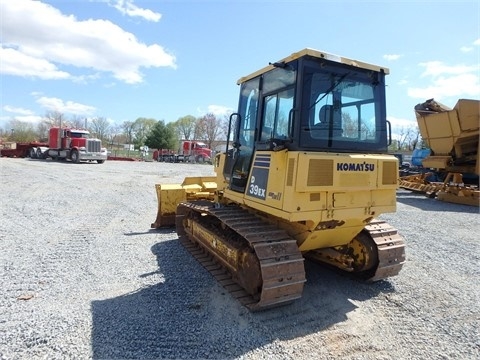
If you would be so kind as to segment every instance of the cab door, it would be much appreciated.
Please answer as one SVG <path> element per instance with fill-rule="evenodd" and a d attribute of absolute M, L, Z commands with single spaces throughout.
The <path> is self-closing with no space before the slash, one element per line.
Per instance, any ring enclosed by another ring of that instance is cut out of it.
<path fill-rule="evenodd" d="M 283 65 L 242 83 L 240 97 L 238 113 L 231 114 L 230 123 L 229 138 L 232 142 L 232 149 L 228 149 L 224 173 L 225 178 L 229 184 L 229 189 L 244 193 L 251 170 L 255 148 L 266 150 L 272 150 L 279 145 L 289 143 L 293 125 L 292 116 L 294 109 L 296 70 L 296 66 L 288 65 Z M 273 147 L 264 145 L 276 143 Z"/>
<path fill-rule="evenodd" d="M 224 171 L 224 175 L 227 180 L 230 189 L 239 192 L 244 193 L 251 166 L 257 130 L 258 107 L 260 78 L 254 78 L 242 84 L 239 105 L 239 112 L 231 115 L 230 122 L 229 141 L 232 141 L 232 148 L 227 150 L 227 156 Z"/>

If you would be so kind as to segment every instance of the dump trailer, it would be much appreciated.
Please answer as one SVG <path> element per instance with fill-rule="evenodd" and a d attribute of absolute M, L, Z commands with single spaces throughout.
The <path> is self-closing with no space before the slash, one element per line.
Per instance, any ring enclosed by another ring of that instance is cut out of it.
<path fill-rule="evenodd" d="M 188 177 L 180 184 L 155 184 L 158 201 L 157 217 L 151 227 L 175 226 L 181 242 L 236 299 L 253 311 L 287 304 L 301 297 L 305 281 L 305 258 L 323 263 L 364 281 L 375 281 L 397 275 L 405 262 L 405 242 L 396 229 L 377 217 L 382 214 L 396 211 L 396 192 L 398 184 L 398 159 L 387 154 L 391 127 L 386 118 L 385 93 L 385 76 L 390 72 L 387 68 L 307 48 L 269 65 L 239 80 L 240 92 L 238 111 L 230 116 L 226 152 L 215 155 L 214 164 L 215 177 Z"/>
<path fill-rule="evenodd" d="M 32 142 L 7 142 L 0 145 L 0 157 L 13 157 L 17 158 L 36 157 L 36 153 L 34 151 L 38 148 L 47 148 L 49 143 L 41 142 L 34 141 Z"/>
<path fill-rule="evenodd" d="M 399 184 L 401 188 L 423 193 L 433 198 L 444 201 L 469 205 L 479 206 L 480 200 L 478 185 L 479 167 L 479 154 L 480 100 L 460 99 L 453 109 L 438 102 L 432 98 L 414 107 L 421 136 L 430 149 L 421 160 L 423 168 L 429 171 L 423 174 L 400 177 Z M 443 181 L 431 181 L 432 178 Z"/>

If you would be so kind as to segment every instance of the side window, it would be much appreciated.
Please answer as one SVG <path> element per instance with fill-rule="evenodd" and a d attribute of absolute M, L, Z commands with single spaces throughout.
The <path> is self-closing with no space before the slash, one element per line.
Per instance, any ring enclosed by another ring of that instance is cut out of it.
<path fill-rule="evenodd" d="M 245 97 L 245 107 L 242 112 L 243 114 L 243 118 L 241 124 L 239 124 L 238 132 L 238 140 L 241 145 L 253 148 L 254 141 L 255 139 L 256 117 L 258 105 L 258 89 L 254 88 L 246 88 L 242 95 Z"/>
<path fill-rule="evenodd" d="M 289 132 L 289 116 L 290 112 L 293 107 L 294 97 L 294 89 L 292 88 L 280 92 L 276 94 L 269 95 L 264 98 L 264 107 L 263 120 L 260 141 L 266 141 L 272 138 L 279 139 L 287 139 Z"/>
<path fill-rule="evenodd" d="M 283 91 L 279 95 L 279 103 L 275 131 L 275 138 L 284 139 L 288 138 L 289 132 L 289 118 L 290 112 L 293 108 L 294 94 L 294 88 Z"/>
<path fill-rule="evenodd" d="M 264 98 L 264 108 L 263 123 L 261 133 L 261 141 L 266 141 L 272 138 L 274 135 L 273 131 L 275 123 L 275 116 L 277 105 L 277 95 L 271 95 Z"/>

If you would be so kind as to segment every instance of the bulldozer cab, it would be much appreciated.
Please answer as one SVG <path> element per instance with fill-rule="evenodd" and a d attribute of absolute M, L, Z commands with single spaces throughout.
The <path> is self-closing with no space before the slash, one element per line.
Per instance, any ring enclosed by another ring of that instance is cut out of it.
<path fill-rule="evenodd" d="M 227 154 L 223 174 L 231 190 L 244 193 L 252 166 L 252 162 L 256 151 L 279 151 L 285 149 L 292 151 L 345 153 L 385 153 L 390 140 L 390 127 L 386 118 L 385 95 L 385 79 L 388 69 L 325 53 L 310 49 L 305 49 L 239 80 L 240 94 L 238 111 L 230 116 Z"/>

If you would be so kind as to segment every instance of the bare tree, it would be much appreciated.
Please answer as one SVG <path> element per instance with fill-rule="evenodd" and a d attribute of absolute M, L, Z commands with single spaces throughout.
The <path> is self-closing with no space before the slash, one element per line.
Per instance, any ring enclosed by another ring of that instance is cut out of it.
<path fill-rule="evenodd" d="M 130 121 L 124 121 L 122 125 L 123 132 L 126 138 L 126 143 L 131 144 L 133 139 L 134 133 L 134 122 Z"/>
<path fill-rule="evenodd" d="M 409 148 L 408 150 L 412 151 L 415 149 L 416 149 L 420 142 L 420 138 L 421 139 L 418 126 L 413 128 L 412 129 L 409 141 Z"/>
<path fill-rule="evenodd" d="M 112 144 L 113 142 L 118 143 L 118 139 L 123 139 L 122 128 L 122 126 L 118 124 L 113 124 L 109 126 L 107 137 Z"/>
<path fill-rule="evenodd" d="M 344 129 L 343 136 L 353 138 L 358 136 L 358 122 L 353 120 L 350 115 L 351 114 L 347 113 L 342 112 L 341 117 L 342 115 L 343 129 Z"/>
<path fill-rule="evenodd" d="M 411 129 L 407 127 L 401 127 L 399 132 L 398 135 L 399 135 L 397 141 L 398 139 L 398 146 L 397 150 L 402 150 L 404 149 L 406 144 L 408 144 L 408 140 L 410 136 L 410 133 Z"/>
<path fill-rule="evenodd" d="M 10 141 L 21 142 L 28 142 L 36 140 L 37 136 L 36 132 L 32 124 L 15 119 L 14 119 L 9 122 L 10 131 L 9 138 Z"/>
<path fill-rule="evenodd" d="M 403 127 L 401 128 L 398 134 L 397 143 L 398 145 L 396 150 L 403 151 L 411 151 L 415 149 L 419 144 L 421 139 L 418 126 L 411 125 L 413 126 Z"/>
<path fill-rule="evenodd" d="M 89 130 L 91 132 L 98 138 L 102 140 L 106 140 L 109 130 L 110 124 L 108 120 L 106 118 L 102 117 L 97 117 L 99 118 L 95 118 L 90 121 Z"/>
<path fill-rule="evenodd" d="M 50 111 L 52 112 L 47 112 L 44 119 L 45 122 L 48 127 L 63 126 L 67 125 L 65 116 L 63 113 L 56 111 Z"/>
<path fill-rule="evenodd" d="M 227 114 L 223 116 L 224 117 L 220 120 L 219 127 L 219 131 L 218 138 L 215 140 L 219 140 L 226 141 L 228 134 L 228 132 L 230 117 L 231 114 Z"/>
<path fill-rule="evenodd" d="M 203 136 L 198 138 L 206 141 L 208 147 L 211 148 L 213 144 L 218 137 L 221 132 L 221 122 L 216 117 L 213 113 L 209 113 L 197 120 L 197 125 L 196 130 Z"/>
<path fill-rule="evenodd" d="M 74 114 L 70 120 L 71 127 L 79 129 L 87 128 L 88 122 L 87 124 L 87 119 L 84 118 Z"/>
<path fill-rule="evenodd" d="M 202 120 L 204 118 L 197 118 L 195 124 L 193 135 L 193 139 L 198 140 L 204 140 L 205 138 L 205 133 L 204 124 Z"/>
<path fill-rule="evenodd" d="M 48 140 L 49 132 L 50 127 L 48 123 L 45 119 L 41 119 L 43 120 L 37 125 L 37 134 L 40 142 L 41 141 L 45 141 L 46 142 Z"/>

